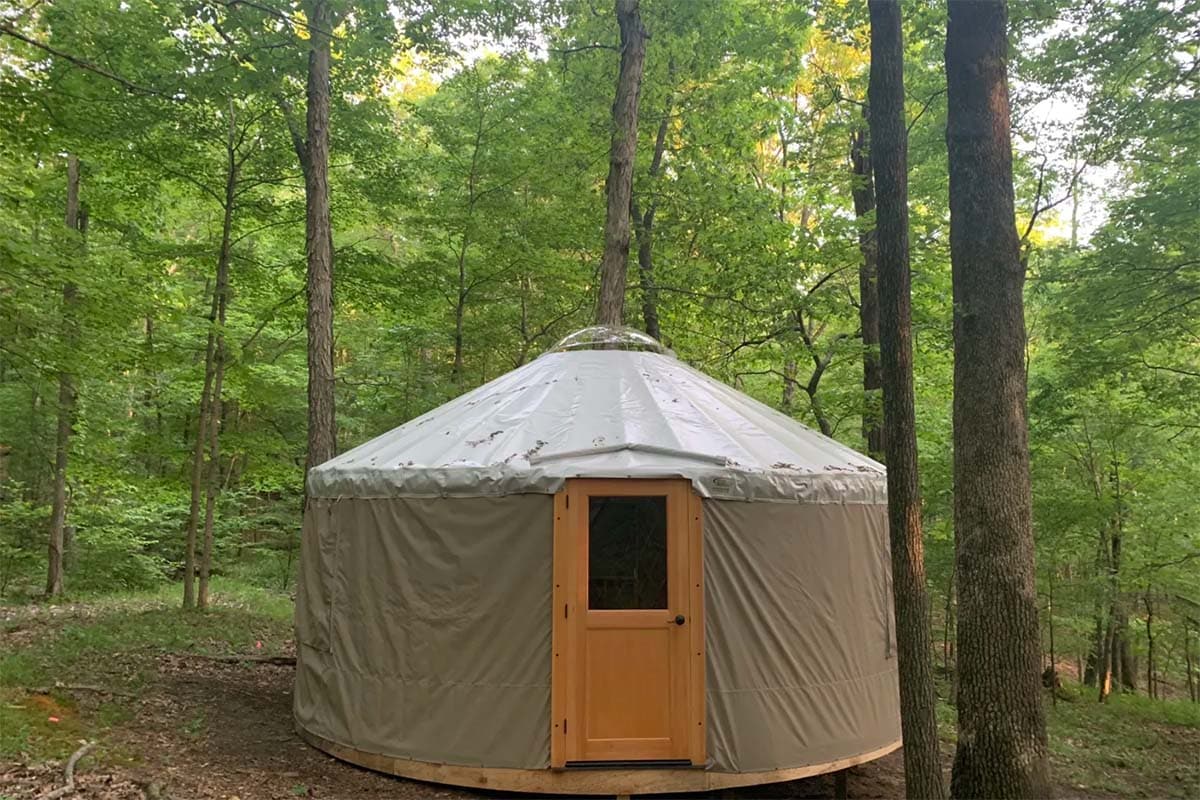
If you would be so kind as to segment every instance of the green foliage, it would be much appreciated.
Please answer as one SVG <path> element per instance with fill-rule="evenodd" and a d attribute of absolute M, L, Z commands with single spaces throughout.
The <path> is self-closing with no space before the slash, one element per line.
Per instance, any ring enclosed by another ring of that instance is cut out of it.
<path fill-rule="evenodd" d="M 222 222 L 230 130 L 240 165 L 231 225 L 231 287 L 215 536 L 217 572 L 247 585 L 286 591 L 294 576 L 306 435 L 304 187 L 289 123 L 302 131 L 308 32 L 297 4 L 63 0 L 5 12 L 22 34 L 75 58 L 75 63 L 6 35 L 0 42 L 0 362 L 0 598 L 26 598 L 42 588 L 61 372 L 72 375 L 77 392 L 69 466 L 67 591 L 78 598 L 117 589 L 152 590 L 180 576 L 191 463 Z M 1044 648 L 1067 666 L 1085 660 L 1108 608 L 1123 606 L 1142 689 L 1151 635 L 1168 695 L 1182 692 L 1186 642 L 1196 651 L 1200 580 L 1200 461 L 1200 352 L 1195 311 L 1200 302 L 1200 116 L 1196 88 L 1198 0 L 1174 3 L 1010 3 L 1018 224 L 1026 235 L 1030 442 Z M 338 439 L 344 450 L 528 361 L 592 317 L 604 214 L 604 185 L 617 66 L 615 19 L 589 2 L 389 2 L 335 3 L 331 186 L 335 254 Z M 654 295 L 631 257 L 625 321 L 640 327 L 642 302 L 655 296 L 664 339 L 681 358 L 857 448 L 862 418 L 879 400 L 863 396 L 857 237 L 873 220 L 853 216 L 850 136 L 862 128 L 869 52 L 865 10 L 855 3 L 642 0 L 648 43 L 633 190 L 643 212 L 653 205 Z M 929 579 L 938 626 L 953 628 L 952 343 L 945 138 L 944 3 L 905 4 L 916 407 Z M 87 237 L 64 228 L 65 153 L 81 158 Z M 1123 560 L 1115 583 L 1098 552 L 1119 521 Z M 658 171 L 650 169 L 660 129 L 664 141 Z M 75 304 L 62 302 L 65 282 L 79 287 Z"/>
<path fill-rule="evenodd" d="M 1096 703 L 1089 689 L 1078 702 L 1061 702 L 1048 709 L 1048 730 L 1053 768 L 1059 782 L 1077 789 L 1109 792 L 1122 797 L 1193 797 L 1200 784 L 1194 758 L 1195 748 L 1200 742 L 1200 705 L 1186 701 L 1152 701 L 1143 697 L 1120 695 L 1103 704 Z"/>
<path fill-rule="evenodd" d="M 28 500 L 14 499 L 0 502 L 0 598 L 4 597 L 11 586 L 28 581 L 35 575 L 39 577 L 43 566 L 40 552 L 41 538 L 34 535 L 47 514 L 45 507 Z M 20 488 L 9 482 L 2 487 L 4 492 L 19 496 Z"/>
<path fill-rule="evenodd" d="M 81 738 L 102 739 L 112 727 L 132 717 L 136 710 L 136 693 L 157 676 L 156 656 L 163 653 L 280 653 L 291 638 L 292 604 L 288 596 L 217 576 L 213 583 L 214 605 L 208 612 L 180 611 L 173 586 L 153 592 L 123 593 L 90 601 L 86 615 L 65 613 L 59 625 L 53 613 L 18 615 L 11 625 L 33 636 L 22 645 L 0 651 L 0 757 L 64 758 L 76 749 Z M 49 695 L 31 694 L 29 689 L 52 686 L 56 683 L 96 685 L 126 694 L 82 708 L 68 691 L 53 691 Z M 204 729 L 203 716 L 194 719 L 193 735 Z"/>

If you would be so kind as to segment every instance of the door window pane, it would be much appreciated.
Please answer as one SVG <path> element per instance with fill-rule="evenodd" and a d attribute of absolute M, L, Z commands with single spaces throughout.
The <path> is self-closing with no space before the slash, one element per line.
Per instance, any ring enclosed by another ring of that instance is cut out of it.
<path fill-rule="evenodd" d="M 589 609 L 667 609 L 667 498 L 663 496 L 591 496 L 589 500 Z"/>

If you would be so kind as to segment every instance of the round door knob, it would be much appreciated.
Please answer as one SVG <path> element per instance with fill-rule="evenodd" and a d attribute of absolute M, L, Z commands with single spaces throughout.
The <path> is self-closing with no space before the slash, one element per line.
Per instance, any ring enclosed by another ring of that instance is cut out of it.
<path fill-rule="evenodd" d="M 677 625 L 682 625 L 686 623 L 686 619 L 683 614 L 679 614 L 674 617 L 673 622 Z"/>

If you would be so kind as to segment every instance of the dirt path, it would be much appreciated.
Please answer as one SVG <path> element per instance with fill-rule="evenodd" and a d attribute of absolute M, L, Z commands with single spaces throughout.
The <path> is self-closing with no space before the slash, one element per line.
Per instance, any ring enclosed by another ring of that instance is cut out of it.
<path fill-rule="evenodd" d="M 79 797 L 105 800 L 155 798 L 210 800 L 270 800 L 301 797 L 330 798 L 495 798 L 509 796 L 497 792 L 483 793 L 395 778 L 345 764 L 303 743 L 291 729 L 291 667 L 230 664 L 164 654 L 156 659 L 157 680 L 135 702 L 135 714 L 112 729 L 99 751 L 103 769 L 83 760 L 77 779 Z M 851 771 L 849 782 L 851 798 L 901 798 L 903 794 L 902 764 L 897 753 L 883 760 Z M 0 797 L 33 797 L 62 780 L 58 764 L 0 766 Z M 692 797 L 751 798 L 832 798 L 832 780 L 824 777 L 744 790 Z M 81 695 L 76 712 L 86 715 L 99 700 Z"/>
<path fill-rule="evenodd" d="M 0 683 L 0 702 L 15 710 L 7 719 L 40 724 L 41 738 L 6 752 L 41 752 L 41 757 L 0 758 L 0 800 L 35 798 L 63 782 L 63 761 L 86 737 L 99 740 L 95 751 L 78 764 L 76 797 L 93 800 L 284 800 L 288 798 L 496 798 L 510 796 L 421 783 L 382 775 L 341 762 L 303 743 L 292 729 L 291 699 L 293 668 L 286 665 L 233 663 L 211 660 L 179 651 L 232 652 L 231 648 L 264 647 L 260 652 L 290 654 L 290 623 L 285 617 L 272 622 L 228 609 L 204 616 L 184 616 L 152 603 L 105 611 L 83 606 L 17 613 L 0 609 L 0 667 L 5 653 L 16 654 L 16 668 L 24 657 L 42 658 L 40 680 L 24 686 L 45 686 L 47 675 L 68 675 L 83 684 L 123 690 L 124 695 L 107 695 L 90 690 L 32 694 L 10 676 Z M 849 771 L 849 797 L 899 800 L 904 796 L 902 754 L 898 753 Z M 1162 728 L 1181 760 L 1175 773 L 1150 774 L 1125 765 L 1145 796 L 1188 796 L 1177 791 L 1190 779 L 1185 756 L 1200 744 L 1195 728 Z M 806 780 L 690 796 L 726 800 L 792 800 L 834 797 L 831 775 Z M 1057 796 L 1074 800 L 1112 796 L 1062 783 Z M 948 776 L 952 748 L 944 747 L 943 756 Z M 94 650 L 53 649 L 91 644 Z M 63 755 L 47 761 L 46 753 Z M 1075 735 L 1091 736 L 1082 728 Z"/>

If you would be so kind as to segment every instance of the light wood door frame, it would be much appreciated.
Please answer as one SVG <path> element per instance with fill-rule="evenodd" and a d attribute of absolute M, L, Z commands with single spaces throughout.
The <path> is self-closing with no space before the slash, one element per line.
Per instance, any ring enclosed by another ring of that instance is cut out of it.
<path fill-rule="evenodd" d="M 551 682 L 551 767 L 562 768 L 569 762 L 592 760 L 687 759 L 694 765 L 705 764 L 705 669 L 702 559 L 702 502 L 685 479 L 571 479 L 555 497 L 552 638 L 553 658 Z M 668 538 L 669 580 L 668 615 L 661 610 L 592 611 L 592 629 L 614 621 L 652 614 L 654 623 L 664 625 L 676 614 L 683 613 L 688 620 L 678 633 L 683 639 L 678 651 L 684 658 L 681 671 L 672 671 L 673 753 L 648 753 L 631 759 L 628 753 L 613 753 L 607 758 L 595 750 L 585 754 L 583 704 L 586 635 L 588 630 L 587 575 L 588 497 L 593 496 L 666 496 L 668 500 Z"/>

